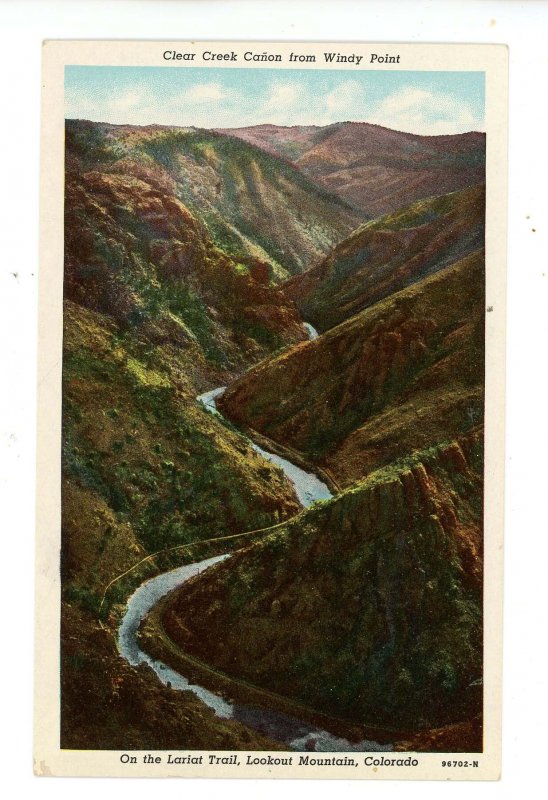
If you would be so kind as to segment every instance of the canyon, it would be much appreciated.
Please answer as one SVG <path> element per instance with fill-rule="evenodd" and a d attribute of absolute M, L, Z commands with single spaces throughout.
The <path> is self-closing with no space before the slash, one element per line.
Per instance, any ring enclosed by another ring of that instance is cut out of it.
<path fill-rule="evenodd" d="M 484 136 L 476 133 L 423 138 L 358 123 L 292 128 L 271 126 L 223 131 L 66 121 L 62 551 L 62 746 L 71 748 L 269 750 L 292 749 L 369 749 L 481 751 L 484 300 Z M 139 586 L 205 561 L 212 565 L 176 583 L 134 624 L 140 650 L 178 674 L 180 665 L 192 663 L 190 681 L 246 710 L 235 716 L 221 716 L 194 694 L 119 650 L 118 629 Z M 298 470 L 326 492 L 307 496 L 291 476 Z M 278 735 L 287 724 L 298 736 Z"/>

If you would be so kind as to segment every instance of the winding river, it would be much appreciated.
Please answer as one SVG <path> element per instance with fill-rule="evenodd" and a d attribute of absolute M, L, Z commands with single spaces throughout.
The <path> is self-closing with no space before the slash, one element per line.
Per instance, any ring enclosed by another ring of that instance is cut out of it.
<path fill-rule="evenodd" d="M 137 634 L 142 621 L 159 600 L 192 578 L 231 556 L 227 553 L 175 569 L 152 578 L 143 583 L 130 597 L 118 633 L 118 646 L 121 654 L 131 665 L 146 663 L 151 667 L 163 683 L 178 691 L 191 691 L 221 718 L 236 720 L 295 751 L 350 752 L 391 751 L 393 746 L 368 740 L 353 743 L 296 718 L 284 714 L 226 700 L 201 686 L 190 683 L 187 678 L 140 649 Z M 265 451 L 253 442 L 252 447 L 265 458 L 281 468 L 293 485 L 298 498 L 303 507 L 309 507 L 314 501 L 329 499 L 332 495 L 327 486 L 316 475 L 306 472 L 282 457 Z M 222 416 L 216 407 L 216 400 L 225 391 L 226 387 L 220 387 L 198 396 L 197 401 L 211 414 Z M 318 333 L 305 322 L 311 340 L 316 337 Z"/>
<path fill-rule="evenodd" d="M 306 508 L 319 500 L 326 500 L 333 496 L 326 484 L 312 473 L 308 473 L 286 459 L 273 453 L 266 451 L 255 443 L 251 442 L 252 448 L 266 459 L 280 467 L 293 485 L 298 499 L 302 506 Z M 197 399 L 209 412 L 219 417 L 222 416 L 216 407 L 216 399 L 224 393 L 226 385 L 200 395 Z"/>

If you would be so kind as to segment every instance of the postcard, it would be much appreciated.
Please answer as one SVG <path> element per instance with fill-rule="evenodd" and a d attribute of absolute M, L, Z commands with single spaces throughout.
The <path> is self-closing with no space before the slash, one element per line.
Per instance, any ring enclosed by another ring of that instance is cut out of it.
<path fill-rule="evenodd" d="M 231 42 L 47 41 L 43 50 L 35 734 L 35 770 L 37 775 L 476 780 L 496 780 L 500 775 L 505 291 L 507 54 L 503 45 Z"/>

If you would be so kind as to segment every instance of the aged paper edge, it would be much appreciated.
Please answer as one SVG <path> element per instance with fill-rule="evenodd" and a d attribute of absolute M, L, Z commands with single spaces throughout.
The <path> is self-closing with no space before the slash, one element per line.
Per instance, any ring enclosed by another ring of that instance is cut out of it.
<path fill-rule="evenodd" d="M 496 780 L 500 777 L 502 673 L 502 608 L 505 358 L 508 49 L 505 45 L 447 44 L 335 43 L 340 53 L 397 52 L 402 55 L 398 67 L 380 65 L 378 69 L 441 70 L 474 70 L 486 72 L 486 306 L 492 310 L 486 316 L 485 524 L 484 665 L 484 750 L 483 754 L 415 753 L 416 766 L 404 767 L 361 766 L 352 770 L 342 767 L 245 767 L 247 752 L 238 751 L 241 767 L 185 765 L 177 771 L 165 764 L 143 764 L 144 751 L 130 751 L 138 763 L 129 765 L 120 762 L 122 751 L 60 750 L 60 617 L 60 517 L 63 242 L 64 154 L 64 66 L 69 64 L 90 65 L 173 66 L 162 55 L 167 48 L 200 52 L 214 46 L 216 52 L 245 52 L 251 45 L 284 56 L 284 63 L 249 63 L 248 68 L 294 69 L 296 65 L 287 63 L 287 56 L 297 43 L 233 42 L 45 41 L 43 48 L 38 375 L 37 506 L 35 645 L 35 699 L 34 770 L 40 776 L 175 777 L 331 779 Z M 322 52 L 327 43 L 298 42 L 300 53 L 307 54 Z M 442 768 L 441 761 L 479 761 L 479 768 Z M 241 69 L 245 64 L 216 61 L 208 66 Z M 224 751 L 192 751 L 193 755 L 208 755 L 227 756 Z M 331 69 L 317 64 L 299 64 L 298 69 Z M 268 757 L 268 752 L 249 751 L 250 756 Z M 176 62 L 180 69 L 191 68 L 184 62 Z M 166 751 L 149 751 L 160 756 Z"/>

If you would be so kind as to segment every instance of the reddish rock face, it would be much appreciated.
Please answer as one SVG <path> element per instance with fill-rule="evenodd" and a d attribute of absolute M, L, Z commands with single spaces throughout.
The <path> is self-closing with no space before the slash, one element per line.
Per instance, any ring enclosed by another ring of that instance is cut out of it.
<path fill-rule="evenodd" d="M 204 317 L 203 325 L 211 329 L 225 348 L 224 362 L 239 364 L 254 360 L 277 346 L 306 338 L 299 316 L 292 301 L 271 285 L 269 265 L 252 258 L 248 264 L 240 264 L 214 245 L 205 227 L 173 193 L 169 181 L 159 168 L 138 171 L 140 177 L 134 176 L 132 162 L 117 165 L 118 172 L 94 170 L 88 172 L 73 156 L 66 182 L 65 297 L 94 311 L 106 314 L 122 325 L 156 326 L 156 336 L 183 345 L 187 338 L 183 329 L 174 324 L 167 311 L 178 313 L 177 296 L 181 291 L 193 305 L 183 322 L 191 327 L 198 312 Z"/>
<path fill-rule="evenodd" d="M 188 129 L 104 125 L 75 121 L 67 123 L 65 282 L 63 569 L 65 617 L 63 742 L 69 747 L 93 746 L 106 727 L 116 748 L 129 724 L 135 747 L 179 746 L 181 729 L 188 746 L 239 749 L 240 728 L 203 719 L 193 704 L 183 703 L 184 716 L 169 712 L 172 695 L 120 663 L 93 620 L 107 584 L 147 553 L 162 551 L 167 561 L 147 562 L 147 570 L 168 568 L 168 545 L 214 547 L 207 535 L 254 533 L 231 559 L 192 580 L 167 608 L 163 623 L 175 642 L 227 673 L 361 724 L 373 720 L 422 732 L 399 743 L 405 748 L 457 748 L 479 730 L 481 655 L 484 272 L 482 188 L 472 186 L 483 179 L 484 136 L 472 133 L 459 137 L 417 137 L 364 124 L 344 123 L 323 128 L 262 126 L 224 134 Z M 315 471 L 315 464 L 340 494 L 301 513 L 291 485 L 230 422 L 250 430 L 257 443 Z M 230 421 L 209 414 L 195 401 L 198 393 L 229 382 L 218 404 Z M 83 720 L 78 700 L 81 683 L 101 711 Z M 121 582 L 108 603 L 123 602 L 131 585 Z M 303 318 L 323 332 L 307 342 Z M 271 747 L 263 738 L 247 735 L 248 748 Z M 364 214 L 391 213 L 361 226 Z M 308 274 L 280 283 L 314 263 Z"/>
<path fill-rule="evenodd" d="M 472 687 L 481 672 L 482 502 L 482 433 L 478 429 L 448 445 L 417 453 L 405 463 L 375 472 L 323 507 L 313 508 L 255 546 L 245 548 L 198 579 L 188 583 L 164 610 L 163 623 L 170 637 L 185 650 L 230 675 L 356 722 L 412 730 L 473 718 L 481 711 L 481 694 Z M 437 730 L 433 748 L 445 738 Z M 459 472 L 453 469 L 457 452 Z"/>

